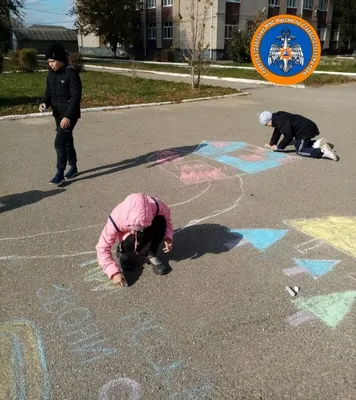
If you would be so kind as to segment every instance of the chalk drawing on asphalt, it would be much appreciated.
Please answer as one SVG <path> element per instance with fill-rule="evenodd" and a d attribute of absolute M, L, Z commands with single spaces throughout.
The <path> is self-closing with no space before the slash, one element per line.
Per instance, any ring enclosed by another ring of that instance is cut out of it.
<path fill-rule="evenodd" d="M 308 298 L 300 298 L 292 301 L 297 308 L 301 311 L 293 316 L 287 318 L 287 322 L 292 325 L 298 325 L 310 320 L 307 315 L 311 314 L 316 318 L 324 323 L 325 325 L 334 329 L 342 322 L 345 317 L 351 310 L 356 298 L 356 291 L 348 291 L 344 292 L 338 292 L 325 295 L 321 295 Z"/>
<path fill-rule="evenodd" d="M 322 276 L 333 270 L 336 265 L 341 261 L 339 260 L 329 260 L 307 259 L 300 259 L 294 258 L 294 261 L 297 266 L 291 267 L 284 270 L 284 273 L 289 276 L 293 276 L 302 273 L 309 273 L 315 280 Z"/>
<path fill-rule="evenodd" d="M 68 351 L 82 364 L 88 364 L 102 359 L 117 353 L 118 349 L 105 344 L 107 340 L 101 331 L 97 329 L 93 321 L 92 314 L 88 308 L 80 306 L 72 286 L 68 288 L 54 284 L 52 284 L 51 288 L 46 290 L 41 288 L 37 290 L 37 297 L 45 312 L 52 315 L 55 328 L 67 346 Z"/>
<path fill-rule="evenodd" d="M 25 400 L 38 399 L 49 400 L 51 397 L 51 388 L 44 347 L 39 329 L 32 321 L 23 319 L 14 319 L 0 324 L 0 343 L 2 358 L 0 395 L 1 399 L 14 399 Z"/>
<path fill-rule="evenodd" d="M 123 325 L 123 331 L 122 338 L 128 348 L 130 348 L 149 365 L 157 378 L 167 392 L 166 399 L 203 399 L 210 395 L 214 388 L 205 375 L 190 365 L 184 358 L 180 356 L 180 351 L 169 332 L 156 316 L 143 311 L 135 311 L 129 314 L 121 316 L 120 319 Z M 194 381 L 187 387 L 187 376 L 194 376 Z M 164 346 L 165 354 L 161 351 Z"/>
<path fill-rule="evenodd" d="M 304 255 L 310 251 L 320 247 L 325 244 L 324 243 L 324 242 L 318 239 L 312 239 L 294 246 L 294 249 Z"/>
<path fill-rule="evenodd" d="M 227 165 L 235 168 L 240 171 L 240 174 L 254 174 L 292 162 L 299 161 L 300 157 L 292 156 L 279 152 L 274 152 L 270 150 L 249 144 L 245 142 L 217 142 L 203 141 L 194 153 Z"/>
<path fill-rule="evenodd" d="M 141 400 L 141 389 L 140 384 L 136 381 L 132 379 L 125 377 L 121 377 L 109 381 L 102 386 L 99 393 L 98 400 L 126 399 L 129 400 Z"/>
<path fill-rule="evenodd" d="M 304 219 L 288 220 L 284 223 L 306 234 L 324 242 L 333 247 L 353 257 L 356 257 L 356 217 L 330 216 L 331 217 L 319 218 Z"/>
<path fill-rule="evenodd" d="M 261 251 L 264 251 L 279 241 L 285 236 L 289 229 L 231 229 L 230 232 L 238 237 L 243 238 L 249 242 L 252 246 Z"/>

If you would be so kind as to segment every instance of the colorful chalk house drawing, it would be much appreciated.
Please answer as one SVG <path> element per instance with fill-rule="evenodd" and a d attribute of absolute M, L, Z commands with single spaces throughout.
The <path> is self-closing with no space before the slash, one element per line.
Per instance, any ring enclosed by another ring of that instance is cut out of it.
<path fill-rule="evenodd" d="M 207 158 L 211 159 L 235 168 L 240 171 L 240 174 L 254 174 L 292 162 L 300 160 L 300 157 L 293 156 L 280 152 L 274 152 L 270 150 L 249 144 L 245 142 L 215 142 L 203 141 L 195 152 L 195 153 Z"/>
<path fill-rule="evenodd" d="M 0 380 L 1 378 L 0 395 L 1 399 L 9 399 L 30 400 L 34 399 L 49 400 L 51 397 L 51 389 L 45 354 L 40 333 L 37 327 L 32 321 L 26 320 L 13 320 L 0 323 L 1 363 L 2 363 Z"/>
<path fill-rule="evenodd" d="M 192 154 L 179 150 L 162 150 L 149 157 L 148 161 L 154 162 L 163 169 L 179 179 L 183 183 L 188 185 L 230 178 L 247 174 L 254 174 L 292 162 L 300 160 L 300 158 L 283 153 L 276 152 L 243 142 L 217 142 L 203 141 Z M 209 159 L 209 163 L 205 162 L 202 158 Z"/>

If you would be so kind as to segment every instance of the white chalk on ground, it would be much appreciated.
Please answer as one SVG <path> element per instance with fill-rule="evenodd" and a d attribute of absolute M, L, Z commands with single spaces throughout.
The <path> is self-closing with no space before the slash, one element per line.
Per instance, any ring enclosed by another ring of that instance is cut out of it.
<path fill-rule="evenodd" d="M 294 290 L 295 293 L 298 293 L 300 289 L 298 286 L 294 286 L 293 290 Z"/>
<path fill-rule="evenodd" d="M 296 295 L 296 293 L 291 287 L 287 286 L 285 288 L 289 294 L 293 297 L 297 296 Z"/>

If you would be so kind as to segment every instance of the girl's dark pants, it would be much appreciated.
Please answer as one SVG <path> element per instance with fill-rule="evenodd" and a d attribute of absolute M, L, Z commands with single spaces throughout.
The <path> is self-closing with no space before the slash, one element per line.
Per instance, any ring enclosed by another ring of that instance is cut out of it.
<path fill-rule="evenodd" d="M 137 232 L 137 243 L 138 241 L 136 252 L 139 253 L 146 247 L 150 244 L 149 249 L 156 256 L 159 247 L 164 238 L 165 233 L 167 224 L 165 218 L 161 215 L 157 215 L 153 220 L 151 225 L 143 230 L 143 232 Z M 130 234 L 123 242 L 119 244 L 117 251 L 118 255 L 128 255 L 133 254 L 135 245 L 135 235 Z"/>
<path fill-rule="evenodd" d="M 57 117 L 55 119 L 57 128 L 56 129 L 56 135 L 54 144 L 57 155 L 57 170 L 63 172 L 66 168 L 68 162 L 70 166 L 76 166 L 77 162 L 77 157 L 75 147 L 74 149 L 73 131 L 78 120 L 71 120 L 71 126 L 67 129 L 63 129 L 59 126 L 62 119 L 63 118 Z"/>

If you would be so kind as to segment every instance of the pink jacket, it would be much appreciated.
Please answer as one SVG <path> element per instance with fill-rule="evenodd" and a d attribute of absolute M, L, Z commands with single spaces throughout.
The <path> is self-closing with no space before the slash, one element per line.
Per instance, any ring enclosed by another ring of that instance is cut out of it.
<path fill-rule="evenodd" d="M 173 229 L 169 207 L 159 199 L 140 193 L 128 195 L 125 200 L 116 206 L 111 213 L 103 230 L 96 246 L 98 263 L 103 269 L 107 276 L 111 279 L 117 272 L 121 271 L 118 264 L 114 260 L 112 254 L 112 247 L 116 241 L 122 242 L 132 229 L 143 228 L 150 226 L 155 215 L 161 215 L 165 217 L 167 225 L 165 236 L 173 240 Z M 116 228 L 110 218 L 110 216 L 115 223 Z M 120 232 L 117 232 L 117 227 Z"/>

